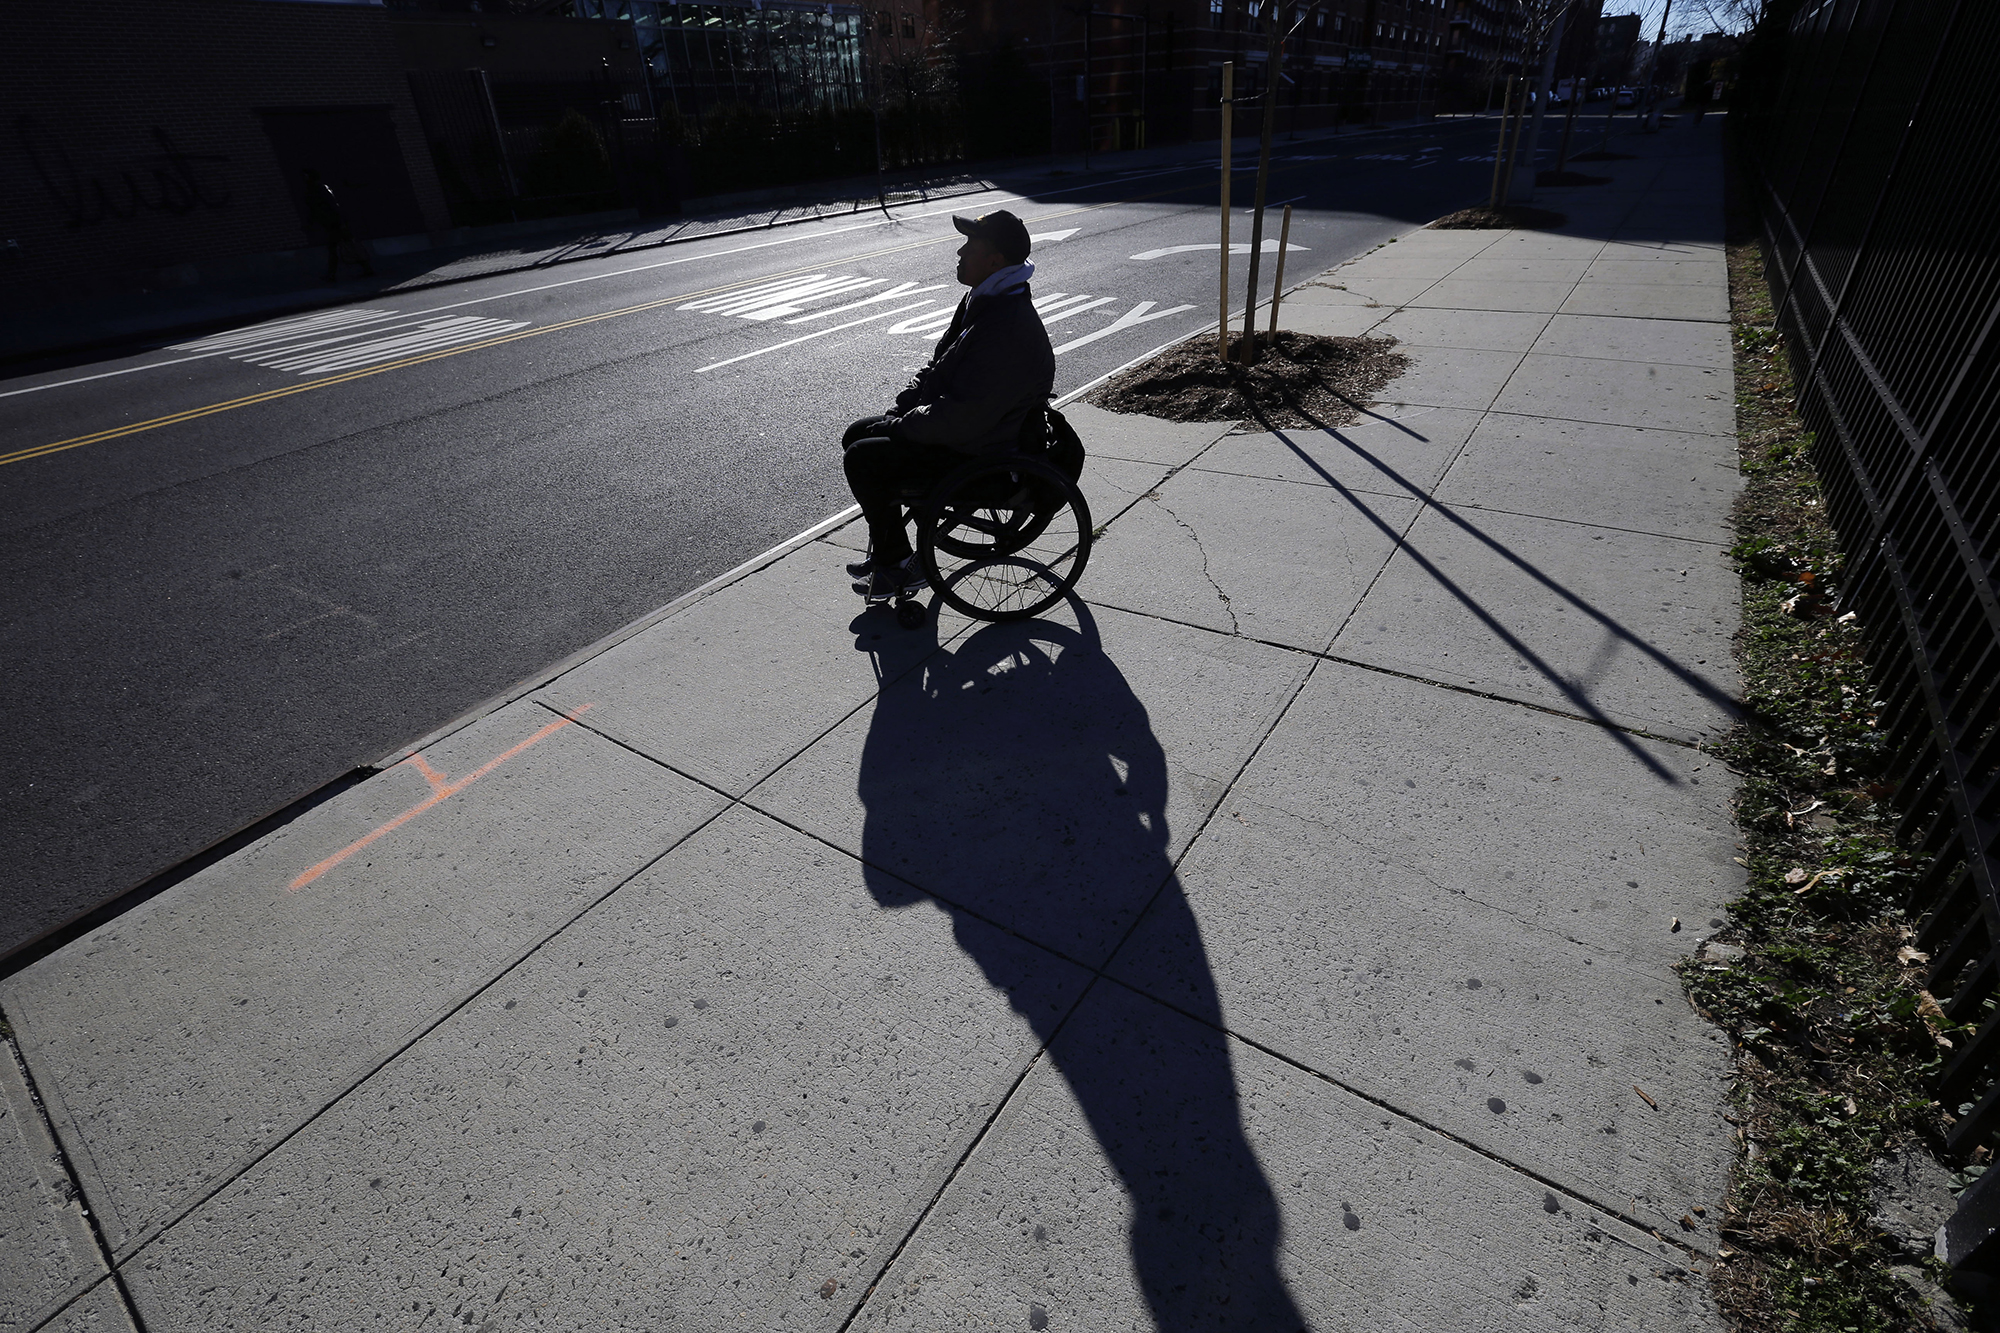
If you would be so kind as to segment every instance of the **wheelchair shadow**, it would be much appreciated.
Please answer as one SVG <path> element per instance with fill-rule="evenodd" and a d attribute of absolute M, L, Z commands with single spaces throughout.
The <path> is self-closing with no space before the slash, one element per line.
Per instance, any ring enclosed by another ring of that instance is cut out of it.
<path fill-rule="evenodd" d="M 1101 646 L 1088 610 L 1071 598 L 1080 630 L 1047 620 L 986 625 L 883 688 L 866 738 L 857 785 L 866 810 L 862 841 L 866 882 L 877 901 L 891 910 L 928 900 L 953 917 L 955 939 L 1034 1029 L 1127 1191 L 1133 1220 L 1128 1240 L 1135 1279 L 1160 1329 L 1235 1328 L 1288 1332 L 1305 1326 L 1276 1268 L 1280 1218 L 1273 1190 L 1245 1139 L 1232 1062 L 1222 1039 L 1187 1042 L 1163 1053 L 1184 1020 L 1145 1002 L 1106 1005 L 1117 983 L 1096 976 L 1070 1007 L 1027 1002 L 1048 990 L 1026 974 L 1017 935 L 1086 968 L 1102 969 L 1145 914 L 1148 940 L 1180 954 L 1161 970 L 1191 982 L 1172 1002 L 1187 1015 L 1220 1029 L 1220 1005 L 1199 930 L 1174 871 L 1167 818 L 1170 770 L 1145 708 Z M 1106 1017 L 1111 1009 L 1156 1014 L 1165 1026 L 1136 1040 Z"/>

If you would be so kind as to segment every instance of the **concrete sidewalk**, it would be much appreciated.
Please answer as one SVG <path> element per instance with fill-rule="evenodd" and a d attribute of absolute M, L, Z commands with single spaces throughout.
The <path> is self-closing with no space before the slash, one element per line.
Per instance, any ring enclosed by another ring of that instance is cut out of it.
<path fill-rule="evenodd" d="M 1719 1328 L 1702 1279 L 1734 1142 L 1721 1116 L 1730 1052 L 1687 1007 L 1672 971 L 1738 890 L 1726 770 L 1691 744 L 1728 724 L 1737 588 L 1724 554 L 1735 461 L 1717 132 L 1680 130 L 1635 142 L 1611 184 L 1538 199 L 1572 217 L 1561 232 L 1417 232 L 1320 278 L 1285 307 L 1293 328 L 1397 335 L 1413 364 L 1361 426 L 1258 434 L 1072 409 L 1093 456 L 1083 486 L 1104 531 L 1074 604 L 1038 623 L 975 626 L 943 610 L 920 632 L 857 606 L 839 569 L 860 537 L 850 524 L 810 535 L 0 985 L 28 1086 L 6 1062 L 0 1326 L 84 1330 L 143 1327 L 1479 1330 Z"/>

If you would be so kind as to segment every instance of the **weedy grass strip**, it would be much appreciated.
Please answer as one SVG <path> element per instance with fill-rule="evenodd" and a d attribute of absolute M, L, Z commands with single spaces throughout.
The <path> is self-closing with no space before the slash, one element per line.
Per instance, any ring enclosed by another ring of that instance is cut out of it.
<path fill-rule="evenodd" d="M 1918 1288 L 1946 1277 L 1941 1261 L 1911 1254 L 1872 1224 L 1875 1162 L 1887 1153 L 1920 1147 L 1942 1160 L 1951 1113 L 1931 1095 L 1941 1065 L 1973 1029 L 1948 1022 L 1923 987 L 1925 957 L 1914 949 L 1905 910 L 1920 864 L 1898 841 L 1884 777 L 1890 758 L 1865 658 L 1863 627 L 1838 604 L 1845 558 L 1809 460 L 1812 441 L 1794 412 L 1794 385 L 1764 279 L 1762 250 L 1756 243 L 1729 246 L 1740 463 L 1745 482 L 1734 511 L 1744 614 L 1736 645 L 1750 718 L 1712 747 L 1742 778 L 1735 811 L 1748 883 L 1725 928 L 1679 968 L 1690 1001 L 1735 1039 L 1738 1079 L 1730 1118 L 1738 1128 L 1738 1154 L 1720 1230 L 1724 1248 L 1710 1278 L 1721 1309 L 1743 1330 L 1842 1333 L 1939 1327 Z M 1961 1168 L 1983 1170 L 1984 1148 Z"/>

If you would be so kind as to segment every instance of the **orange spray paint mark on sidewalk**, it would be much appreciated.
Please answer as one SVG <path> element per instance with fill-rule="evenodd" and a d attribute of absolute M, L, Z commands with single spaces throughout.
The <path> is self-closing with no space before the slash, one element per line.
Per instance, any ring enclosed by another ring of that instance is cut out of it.
<path fill-rule="evenodd" d="M 433 768 L 421 754 L 413 754 L 395 766 L 411 765 L 424 777 L 432 790 L 429 797 L 299 875 L 287 886 L 291 892 L 301 889 L 363 849 L 422 813 L 455 795 L 518 754 L 572 723 L 593 705 L 584 704 L 547 725 L 455 782 Z"/>

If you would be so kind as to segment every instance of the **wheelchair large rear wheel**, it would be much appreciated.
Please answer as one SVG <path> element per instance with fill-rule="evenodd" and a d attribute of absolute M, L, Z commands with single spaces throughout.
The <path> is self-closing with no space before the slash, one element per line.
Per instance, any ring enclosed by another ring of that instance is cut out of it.
<path fill-rule="evenodd" d="M 1092 523 L 1085 499 L 1065 474 L 1039 459 L 1001 457 L 967 464 L 942 482 L 920 516 L 917 554 L 927 578 L 945 602 L 967 616 L 986 621 L 1020 620 L 1038 615 L 1066 596 L 1081 576 L 1091 551 Z"/>

